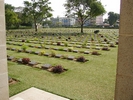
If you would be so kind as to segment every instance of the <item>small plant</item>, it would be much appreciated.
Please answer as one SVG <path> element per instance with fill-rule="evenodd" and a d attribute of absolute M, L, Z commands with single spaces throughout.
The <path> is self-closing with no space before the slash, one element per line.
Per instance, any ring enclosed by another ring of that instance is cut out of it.
<path fill-rule="evenodd" d="M 85 62 L 87 60 L 82 56 L 78 57 L 76 60 L 79 62 Z"/>
<path fill-rule="evenodd" d="M 91 41 L 94 41 L 93 37 L 92 39 L 91 37 Z"/>
<path fill-rule="evenodd" d="M 7 50 L 11 50 L 11 47 L 7 47 Z"/>
<path fill-rule="evenodd" d="M 105 37 L 104 42 L 107 42 L 107 39 Z"/>
<path fill-rule="evenodd" d="M 60 46 L 62 44 L 59 42 L 57 42 L 57 45 Z"/>
<path fill-rule="evenodd" d="M 28 64 L 30 61 L 30 59 L 28 58 L 23 58 L 22 61 L 23 64 Z"/>
<path fill-rule="evenodd" d="M 18 50 L 20 49 L 16 49 L 16 52 L 20 52 Z"/>
<path fill-rule="evenodd" d="M 40 55 L 44 55 L 45 53 L 44 49 L 43 51 L 40 52 Z"/>
<path fill-rule="evenodd" d="M 22 40 L 22 42 L 25 42 L 25 40 Z"/>
<path fill-rule="evenodd" d="M 103 47 L 102 50 L 107 51 L 111 50 L 107 47 Z"/>
<path fill-rule="evenodd" d="M 32 54 L 35 54 L 35 51 L 31 51 Z"/>
<path fill-rule="evenodd" d="M 59 48 L 58 50 L 61 51 L 63 51 L 63 48 Z"/>
<path fill-rule="evenodd" d="M 109 41 L 105 42 L 108 44 L 111 42 Z"/>
<path fill-rule="evenodd" d="M 28 40 L 26 40 L 26 43 L 30 43 L 30 41 Z"/>
<path fill-rule="evenodd" d="M 63 67 L 60 65 L 56 65 L 58 66 L 53 66 L 52 71 L 54 73 L 60 73 L 64 71 Z"/>
<path fill-rule="evenodd" d="M 64 44 L 67 48 L 68 44 L 67 41 L 66 43 L 65 41 Z"/>
<path fill-rule="evenodd" d="M 118 43 L 120 42 L 116 41 L 116 45 L 120 44 Z"/>
<path fill-rule="evenodd" d="M 82 51 L 81 49 L 80 53 L 84 53 L 83 49 Z"/>
<path fill-rule="evenodd" d="M 73 47 L 69 47 L 68 50 L 70 52 L 74 51 L 73 50 Z"/>
<path fill-rule="evenodd" d="M 36 38 L 34 38 L 34 41 L 38 41 L 38 39 Z"/>
<path fill-rule="evenodd" d="M 67 59 L 69 57 L 66 55 L 62 55 L 61 59 L 62 58 L 63 59 Z"/>
<path fill-rule="evenodd" d="M 97 51 L 93 51 L 92 54 L 93 55 L 102 55 Z"/>
<path fill-rule="evenodd" d="M 85 41 L 82 45 L 83 48 L 86 47 L 86 43 Z"/>
<path fill-rule="evenodd" d="M 27 45 L 23 44 L 21 48 L 23 51 L 26 51 L 27 47 Z"/>
<path fill-rule="evenodd" d="M 53 58 L 56 54 L 54 50 L 51 50 L 51 55 Z"/>

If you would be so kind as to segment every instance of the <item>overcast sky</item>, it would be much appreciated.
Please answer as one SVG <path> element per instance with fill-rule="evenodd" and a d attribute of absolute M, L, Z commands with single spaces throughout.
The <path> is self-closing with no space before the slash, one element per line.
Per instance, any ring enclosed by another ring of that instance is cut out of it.
<path fill-rule="evenodd" d="M 105 18 L 109 17 L 107 15 L 108 12 L 112 11 L 116 13 L 120 13 L 120 0 L 100 0 L 104 6 L 107 12 L 104 16 L 104 18 Z M 59 17 L 63 17 L 65 14 L 65 8 L 63 7 L 63 3 L 64 4 L 66 0 L 49 0 L 51 3 L 51 5 L 50 5 L 54 11 L 52 12 L 54 17 L 61 16 Z M 23 6 L 23 1 L 32 1 L 30 0 L 5 0 L 5 4 L 6 3 L 10 4 L 16 7 L 21 6 Z"/>

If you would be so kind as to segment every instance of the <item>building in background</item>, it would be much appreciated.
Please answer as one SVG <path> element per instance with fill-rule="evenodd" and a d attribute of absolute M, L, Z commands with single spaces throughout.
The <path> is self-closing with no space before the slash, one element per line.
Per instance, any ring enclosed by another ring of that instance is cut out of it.
<path fill-rule="evenodd" d="M 14 12 L 18 12 L 21 13 L 23 11 L 24 7 L 20 7 L 22 6 L 18 7 L 15 7 Z"/>
<path fill-rule="evenodd" d="M 103 16 L 101 15 L 99 16 L 97 16 L 96 19 L 96 25 L 103 25 Z"/>
<path fill-rule="evenodd" d="M 73 27 L 71 26 L 75 25 L 75 19 L 74 18 L 62 17 L 59 17 L 55 18 L 51 18 L 52 25 L 56 27 L 58 26 L 61 27 Z"/>
<path fill-rule="evenodd" d="M 84 25 L 85 26 L 92 26 L 96 25 L 97 26 L 102 26 L 103 24 L 103 16 L 101 15 L 99 16 L 98 16 L 89 20 L 86 21 Z"/>
<path fill-rule="evenodd" d="M 66 27 L 79 26 L 79 25 L 76 19 L 74 18 L 62 17 L 58 17 L 56 18 L 52 18 L 50 19 L 52 23 L 52 26 L 55 27 Z M 92 26 L 96 25 L 101 26 L 103 25 L 103 16 L 102 15 L 100 16 L 95 17 L 97 18 L 93 18 L 91 19 L 86 21 L 84 25 L 85 26 Z"/>

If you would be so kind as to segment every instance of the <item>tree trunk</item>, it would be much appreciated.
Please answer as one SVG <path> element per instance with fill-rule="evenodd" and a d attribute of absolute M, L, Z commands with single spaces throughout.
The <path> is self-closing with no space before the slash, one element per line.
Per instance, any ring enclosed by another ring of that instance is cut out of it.
<path fill-rule="evenodd" d="M 35 22 L 35 32 L 37 32 L 37 24 Z"/>
<path fill-rule="evenodd" d="M 83 24 L 81 24 L 81 33 L 83 33 Z"/>
<path fill-rule="evenodd" d="M 34 22 L 35 32 L 37 32 L 37 25 L 36 20 L 34 15 Z"/>

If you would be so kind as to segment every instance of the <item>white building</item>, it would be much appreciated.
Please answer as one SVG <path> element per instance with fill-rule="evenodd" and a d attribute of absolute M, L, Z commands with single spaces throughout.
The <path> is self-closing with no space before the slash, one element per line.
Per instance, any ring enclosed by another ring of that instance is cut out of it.
<path fill-rule="evenodd" d="M 78 22 L 75 20 L 77 19 L 65 17 L 58 17 L 56 18 L 51 18 L 51 19 L 53 26 L 65 26 L 63 27 L 73 26 L 77 23 L 78 26 Z M 84 25 L 84 26 L 97 25 L 103 25 L 103 16 L 101 15 L 102 16 L 97 16 L 97 17 L 87 21 L 86 22 Z"/>
<path fill-rule="evenodd" d="M 24 8 L 25 7 L 15 7 L 14 11 L 17 12 L 22 12 Z"/>
<path fill-rule="evenodd" d="M 103 16 L 101 15 L 99 16 L 97 16 L 96 19 L 96 25 L 103 25 Z"/>
<path fill-rule="evenodd" d="M 56 18 L 51 18 L 51 20 L 54 26 L 73 26 L 75 23 L 75 19 L 74 18 L 62 17 L 58 17 Z"/>
<path fill-rule="evenodd" d="M 103 16 L 101 15 L 99 16 L 98 16 L 89 20 L 86 21 L 84 25 L 84 26 L 97 25 L 103 25 Z"/>

